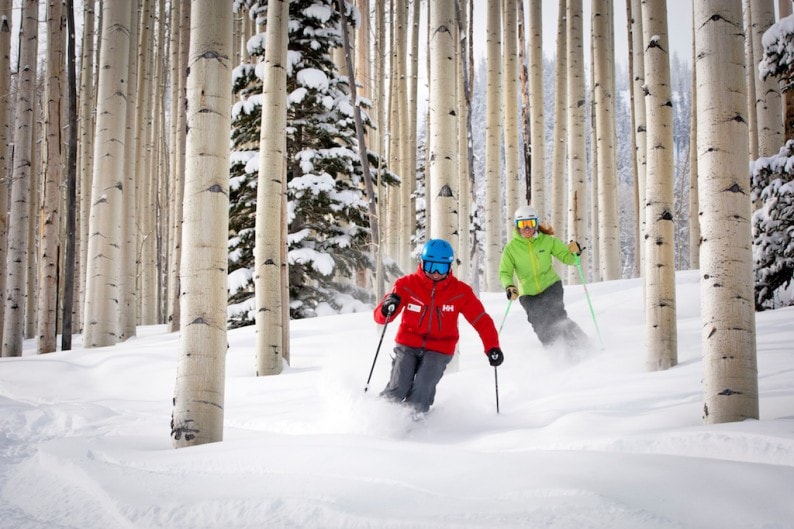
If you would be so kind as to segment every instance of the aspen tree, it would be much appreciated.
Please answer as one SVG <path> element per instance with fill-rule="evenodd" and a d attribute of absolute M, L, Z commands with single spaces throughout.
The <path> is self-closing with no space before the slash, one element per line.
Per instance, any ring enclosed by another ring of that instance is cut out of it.
<path fill-rule="evenodd" d="M 544 107 L 543 62 L 542 41 L 543 37 L 542 18 L 542 3 L 531 1 L 528 8 L 529 22 L 528 40 L 529 56 L 529 81 L 530 101 L 529 106 L 531 124 L 530 129 L 531 136 L 525 140 L 531 142 L 531 203 L 543 218 L 551 221 L 552 200 L 547 199 L 547 192 L 545 182 L 545 135 L 546 131 Z M 557 226 L 562 227 L 562 223 Z"/>
<path fill-rule="evenodd" d="M 635 183 L 635 201 L 638 206 L 636 210 L 637 228 L 635 232 L 635 238 L 637 245 L 635 264 L 639 275 L 645 276 L 645 248 L 646 218 L 645 212 L 647 180 L 647 125 L 645 87 L 645 66 L 643 24 L 641 0 L 630 0 L 632 36 L 630 58 L 633 72 L 632 81 L 632 110 L 634 118 L 634 130 L 635 152 L 634 162 L 636 166 Z"/>
<path fill-rule="evenodd" d="M 551 195 L 552 199 L 551 218 L 552 225 L 562 231 L 567 224 L 567 217 L 566 198 L 567 194 L 566 177 L 566 162 L 567 150 L 566 146 L 567 128 L 567 66 L 561 58 L 566 56 L 567 44 L 566 18 L 567 4 L 566 0 L 560 0 L 558 10 L 556 49 L 555 80 L 553 135 L 551 177 Z"/>
<path fill-rule="evenodd" d="M 99 347 L 117 344 L 121 334 L 120 321 L 122 258 L 122 215 L 126 209 L 124 199 L 124 155 L 131 14 L 130 6 L 119 2 L 104 2 L 97 100 L 96 133 L 87 256 L 84 343 L 85 347 Z"/>
<path fill-rule="evenodd" d="M 691 270 L 700 268 L 700 243 L 701 237 L 699 216 L 698 175 L 697 119 L 697 67 L 692 69 L 691 90 L 692 95 L 691 100 L 689 156 L 690 163 L 689 168 L 689 261 Z M 692 26 L 692 64 L 697 65 L 696 42 L 695 11 L 696 7 L 693 3 L 692 10 L 693 21 Z"/>
<path fill-rule="evenodd" d="M 0 291 L 3 297 L 0 303 L 0 321 L 4 321 L 5 305 L 6 264 L 7 250 L 7 222 L 8 198 L 10 186 L 11 164 L 11 153 L 10 146 L 12 139 L 10 120 L 10 99 L 9 95 L 11 74 L 10 63 L 11 26 L 12 18 L 11 14 L 12 0 L 0 0 L 0 212 L 4 212 L 0 216 Z M 0 344 L 3 344 L 3 326 L 0 324 Z"/>
<path fill-rule="evenodd" d="M 271 0 L 268 6 L 266 31 L 265 64 L 262 110 L 262 122 L 260 130 L 260 161 L 257 194 L 254 286 L 256 302 L 257 376 L 280 374 L 283 368 L 283 356 L 286 346 L 283 329 L 289 325 L 289 320 L 284 318 L 283 306 L 289 302 L 282 286 L 282 268 L 286 268 L 287 263 L 282 256 L 282 249 L 286 244 L 281 225 L 286 217 L 286 185 L 287 149 L 285 131 L 287 116 L 287 67 L 289 1 Z"/>
<path fill-rule="evenodd" d="M 135 0 L 128 5 L 131 9 L 130 20 L 129 71 L 126 84 L 127 89 L 123 179 L 124 197 L 124 211 L 120 229 L 122 241 L 120 252 L 121 257 L 119 319 L 119 331 L 118 341 L 124 340 L 136 334 L 136 326 L 138 319 L 138 291 L 136 287 L 137 250 L 137 225 L 138 215 L 137 192 L 139 180 L 136 173 L 144 163 L 136 154 L 139 141 L 137 130 L 139 121 L 138 110 L 142 106 L 137 88 L 139 77 L 143 74 L 139 70 L 139 45 L 141 41 L 140 28 L 146 24 L 142 20 L 148 10 L 144 4 L 152 0 Z"/>
<path fill-rule="evenodd" d="M 83 329 L 83 309 L 85 301 L 86 263 L 88 240 L 88 222 L 90 206 L 90 198 L 93 169 L 94 121 L 93 110 L 95 106 L 95 78 L 94 71 L 96 46 L 95 45 L 95 14 L 93 1 L 84 2 L 83 19 L 83 32 L 80 62 L 79 110 L 78 115 L 79 124 L 78 167 L 78 226 L 76 230 L 79 245 L 75 263 L 77 288 L 75 294 L 75 309 L 74 329 Z"/>
<path fill-rule="evenodd" d="M 171 170 L 171 179 L 172 186 L 170 203 L 172 213 L 171 218 L 169 256 L 169 311 L 167 324 L 171 332 L 179 330 L 181 319 L 181 304 L 179 300 L 181 290 L 179 273 L 182 259 L 182 236 L 184 189 L 186 125 L 185 102 L 187 65 L 190 36 L 191 2 L 184 1 L 179 3 L 178 17 L 172 9 L 172 16 L 180 20 L 178 37 L 179 45 L 173 52 L 177 56 L 172 58 L 178 66 L 171 83 L 176 90 L 173 96 L 177 103 L 176 113 L 172 115 L 173 139 L 172 148 L 174 152 Z"/>
<path fill-rule="evenodd" d="M 38 0 L 27 0 L 22 3 L 19 41 L 20 42 L 16 94 L 16 103 L 14 139 L 14 158 L 11 187 L 8 229 L 8 247 L 6 255 L 6 285 L 2 356 L 21 356 L 24 337 L 24 313 L 27 302 L 26 272 L 28 263 L 30 204 L 31 192 L 34 118 L 34 100 L 36 65 L 38 10 Z"/>
<path fill-rule="evenodd" d="M 57 313 L 59 260 L 61 249 L 60 239 L 63 173 L 64 160 L 63 151 L 61 109 L 63 102 L 61 81 L 64 77 L 64 33 L 65 19 L 62 2 L 58 0 L 49 0 L 46 8 L 47 30 L 47 75 L 45 89 L 44 123 L 45 139 L 43 166 L 44 180 L 40 219 L 38 282 L 37 350 L 38 354 L 56 351 L 56 331 Z"/>
<path fill-rule="evenodd" d="M 763 80 L 758 74 L 757 64 L 764 55 L 762 40 L 762 35 L 775 23 L 774 0 L 751 0 L 750 7 L 752 48 L 754 60 L 751 64 L 755 82 L 758 143 L 758 156 L 771 156 L 777 154 L 781 146 L 785 143 L 779 79 L 770 76 Z"/>
<path fill-rule="evenodd" d="M 155 40 L 155 8 L 153 0 L 143 0 L 139 33 L 139 45 L 137 49 L 137 82 L 136 93 L 137 101 L 135 135 L 136 170 L 135 175 L 136 186 L 135 201 L 136 220 L 133 233 L 135 263 L 137 268 L 134 278 L 137 284 L 137 306 L 132 309 L 140 314 L 139 320 L 142 325 L 155 325 L 156 286 L 154 255 L 154 215 L 155 209 L 152 196 L 154 186 L 152 161 L 155 159 L 152 133 L 154 132 L 154 73 L 156 66 L 154 60 Z"/>
<path fill-rule="evenodd" d="M 431 224 L 429 225 L 428 238 L 442 238 L 447 240 L 455 249 L 458 245 L 458 200 L 457 179 L 459 154 L 457 150 L 457 118 L 456 114 L 457 92 L 457 84 L 454 80 L 456 73 L 457 25 L 455 21 L 454 3 L 443 0 L 430 0 L 430 37 L 429 60 L 430 65 L 429 110 L 431 128 L 429 132 L 429 147 L 427 159 L 427 177 L 430 193 Z"/>
<path fill-rule="evenodd" d="M 487 70 L 486 75 L 486 120 L 485 143 L 485 215 L 490 221 L 486 223 L 484 247 L 484 270 L 483 285 L 485 291 L 495 291 L 500 290 L 498 278 L 498 267 L 503 245 L 503 229 L 505 216 L 502 212 L 501 173 L 501 107 L 500 100 L 501 80 L 501 69 L 500 2 L 488 2 L 487 12 L 486 51 Z"/>
<path fill-rule="evenodd" d="M 526 204 L 526 186 L 525 179 L 520 172 L 520 162 L 521 148 L 519 144 L 518 107 L 518 68 L 517 51 L 516 0 L 501 0 L 502 6 L 502 93 L 504 153 L 505 161 L 505 185 L 504 198 L 506 209 L 505 229 L 508 234 L 512 232 L 512 214 L 518 206 Z M 528 137 L 524 141 L 531 141 Z"/>
<path fill-rule="evenodd" d="M 612 280 L 620 278 L 620 238 L 618 220 L 617 163 L 615 144 L 615 113 L 614 109 L 615 89 L 614 73 L 611 66 L 614 62 L 613 20 L 611 2 L 606 0 L 593 0 L 592 5 L 592 16 L 594 79 L 593 87 L 596 105 L 596 125 L 598 198 L 593 195 L 593 202 L 598 204 L 598 260 L 601 280 Z"/>
<path fill-rule="evenodd" d="M 229 201 L 229 149 L 227 141 L 217 141 L 230 135 L 231 113 L 232 0 L 192 0 L 191 25 L 186 89 L 187 107 L 186 111 L 187 127 L 185 158 L 185 192 L 183 238 L 184 258 L 181 265 L 181 336 L 171 434 L 173 445 L 177 448 L 221 441 L 223 437 L 225 360 L 227 345 L 226 318 L 228 215 Z"/>
<path fill-rule="evenodd" d="M 698 115 L 699 189 L 703 241 L 701 253 L 701 304 L 702 324 L 701 339 L 704 368 L 704 421 L 709 424 L 759 418 L 758 386 L 752 257 L 750 184 L 747 177 L 748 149 L 743 54 L 741 5 L 739 0 L 702 0 L 696 4 L 695 26 Z"/>
<path fill-rule="evenodd" d="M 647 132 L 647 192 L 645 206 L 647 229 L 645 240 L 646 255 L 645 274 L 646 337 L 648 350 L 647 365 L 650 370 L 662 370 L 675 366 L 677 362 L 677 335 L 674 255 L 672 102 L 670 84 L 669 47 L 667 35 L 667 12 L 665 0 L 646 0 L 642 7 L 645 53 Z"/>
<path fill-rule="evenodd" d="M 467 3 L 456 0 L 457 27 L 459 35 L 457 52 L 459 59 L 456 63 L 457 100 L 456 105 L 456 110 L 458 117 L 458 150 L 460 162 L 458 172 L 458 192 L 460 199 L 458 218 L 458 246 L 455 253 L 459 262 L 457 272 L 458 277 L 472 283 L 471 260 L 470 214 L 472 207 L 473 154 L 471 147 L 471 115 L 470 108 L 471 96 L 469 80 L 469 59 L 472 53 L 472 43 L 468 36 L 468 30 L 471 19 Z"/>
<path fill-rule="evenodd" d="M 77 190 L 77 141 L 78 127 L 77 100 L 76 43 L 75 35 L 76 29 L 73 0 L 65 0 L 65 9 L 67 28 L 66 80 L 67 90 L 66 118 L 68 123 L 68 136 L 66 144 L 65 177 L 65 210 L 64 230 L 65 244 L 63 274 L 62 331 L 62 342 L 61 349 L 66 351 L 71 349 L 74 315 L 77 311 L 74 302 L 74 289 L 76 281 L 75 272 L 77 245 L 76 236 Z"/>
<path fill-rule="evenodd" d="M 585 106 L 585 84 L 584 77 L 582 0 L 568 0 L 566 15 L 567 64 L 568 69 L 567 78 L 568 170 L 568 239 L 577 241 L 583 245 L 588 246 L 586 239 L 586 183 Z M 569 270 L 569 283 L 580 283 L 576 270 Z"/>
<path fill-rule="evenodd" d="M 756 69 L 748 65 L 758 64 L 754 57 L 751 4 L 751 0 L 743 0 L 743 14 L 745 38 L 745 64 L 749 66 L 745 69 L 746 73 L 747 103 L 748 108 L 747 117 L 749 141 L 749 155 L 751 160 L 757 159 L 759 155 L 758 124 L 756 102 Z"/>

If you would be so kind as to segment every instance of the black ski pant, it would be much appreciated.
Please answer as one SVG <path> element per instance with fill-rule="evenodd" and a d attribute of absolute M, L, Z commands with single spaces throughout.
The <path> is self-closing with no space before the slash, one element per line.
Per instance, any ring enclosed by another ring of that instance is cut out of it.
<path fill-rule="evenodd" d="M 575 347 L 587 345 L 588 340 L 587 336 L 578 325 L 568 317 L 563 300 L 563 287 L 561 281 L 557 281 L 545 290 L 537 295 L 524 295 L 519 297 L 519 301 L 526 312 L 528 321 L 545 348 L 563 339 L 566 345 Z"/>
<path fill-rule="evenodd" d="M 436 387 L 453 355 L 398 345 L 394 349 L 390 382 L 381 393 L 382 396 L 398 402 L 405 402 L 411 405 L 419 412 L 427 412 L 434 401 Z"/>

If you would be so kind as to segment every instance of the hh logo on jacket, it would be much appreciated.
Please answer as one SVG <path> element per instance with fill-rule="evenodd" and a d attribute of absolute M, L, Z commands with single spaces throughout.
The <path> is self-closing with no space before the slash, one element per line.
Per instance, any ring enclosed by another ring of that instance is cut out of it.
<path fill-rule="evenodd" d="M 441 310 L 444 312 L 452 312 L 455 310 L 455 306 L 453 305 L 444 304 L 443 306 L 442 304 Z"/>

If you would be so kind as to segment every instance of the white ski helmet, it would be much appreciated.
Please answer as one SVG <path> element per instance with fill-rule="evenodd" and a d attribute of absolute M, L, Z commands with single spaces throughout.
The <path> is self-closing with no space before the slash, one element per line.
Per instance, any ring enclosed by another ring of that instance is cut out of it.
<path fill-rule="evenodd" d="M 521 206 L 516 209 L 514 216 L 514 222 L 521 220 L 533 219 L 537 219 L 538 217 L 537 211 L 531 206 L 525 205 L 527 206 Z"/>

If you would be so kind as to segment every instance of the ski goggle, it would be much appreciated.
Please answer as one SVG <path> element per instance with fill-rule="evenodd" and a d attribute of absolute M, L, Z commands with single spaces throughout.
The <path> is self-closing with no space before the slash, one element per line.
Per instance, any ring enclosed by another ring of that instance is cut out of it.
<path fill-rule="evenodd" d="M 437 273 L 441 275 L 445 275 L 449 273 L 451 265 L 450 263 L 442 262 L 422 261 L 422 268 L 424 272 L 430 274 Z"/>
<path fill-rule="evenodd" d="M 516 227 L 520 230 L 527 228 L 533 228 L 537 227 L 538 222 L 538 218 L 531 218 L 527 219 L 521 219 L 515 221 Z"/>

